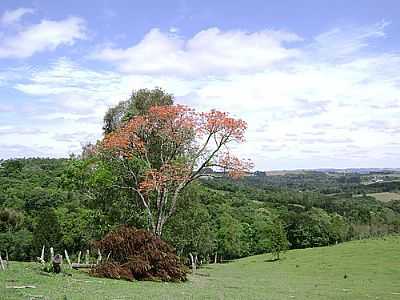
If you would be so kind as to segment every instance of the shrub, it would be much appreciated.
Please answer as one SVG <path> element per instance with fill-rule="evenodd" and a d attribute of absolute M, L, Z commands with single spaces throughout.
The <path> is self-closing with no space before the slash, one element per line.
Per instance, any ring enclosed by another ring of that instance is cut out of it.
<path fill-rule="evenodd" d="M 20 261 L 23 260 L 25 261 L 30 259 L 32 255 L 32 233 L 25 229 L 14 232 L 10 232 L 0 233 L 0 251 L 1 255 L 5 255 L 6 251 L 8 252 L 10 260 L 16 260 Z"/>

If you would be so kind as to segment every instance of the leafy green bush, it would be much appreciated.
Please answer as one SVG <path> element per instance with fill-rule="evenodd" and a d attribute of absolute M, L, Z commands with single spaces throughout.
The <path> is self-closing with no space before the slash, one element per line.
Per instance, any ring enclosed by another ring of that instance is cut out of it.
<path fill-rule="evenodd" d="M 0 251 L 4 256 L 7 250 L 9 257 L 10 260 L 29 260 L 35 255 L 32 251 L 32 233 L 25 229 L 14 232 L 10 232 L 0 233 Z"/>
<path fill-rule="evenodd" d="M 33 241 L 32 243 L 33 247 L 33 251 L 39 255 L 41 250 L 44 245 L 46 249 L 53 247 L 55 252 L 61 252 L 63 251 L 61 227 L 54 209 L 48 209 L 41 212 L 37 218 L 37 224 L 34 229 L 33 234 Z"/>

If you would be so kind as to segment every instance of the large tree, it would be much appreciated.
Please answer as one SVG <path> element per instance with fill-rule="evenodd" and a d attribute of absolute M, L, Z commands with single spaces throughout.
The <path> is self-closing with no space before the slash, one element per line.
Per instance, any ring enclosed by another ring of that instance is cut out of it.
<path fill-rule="evenodd" d="M 128 100 L 122 101 L 115 106 L 108 109 L 104 117 L 104 124 L 103 129 L 105 134 L 111 133 L 113 131 L 119 128 L 127 121 L 133 117 L 137 115 L 142 115 L 147 113 L 150 107 L 154 106 L 169 105 L 173 105 L 173 96 L 165 92 L 160 88 L 151 89 L 140 89 L 136 91 L 133 91 L 131 96 Z"/>
<path fill-rule="evenodd" d="M 248 160 L 241 160 L 233 156 L 227 146 L 233 142 L 243 142 L 247 125 L 243 120 L 232 118 L 226 113 L 214 110 L 204 113 L 200 113 L 188 107 L 180 105 L 156 105 L 148 108 L 144 113 L 133 116 L 118 128 L 106 135 L 96 148 L 102 158 L 119 165 L 119 170 L 123 170 L 123 175 L 113 182 L 113 185 L 123 189 L 131 190 L 146 212 L 148 219 L 149 226 L 156 235 L 161 235 L 164 224 L 175 211 L 179 194 L 189 184 L 202 176 L 210 176 L 203 171 L 207 168 L 216 168 L 231 176 L 240 176 L 252 166 Z"/>

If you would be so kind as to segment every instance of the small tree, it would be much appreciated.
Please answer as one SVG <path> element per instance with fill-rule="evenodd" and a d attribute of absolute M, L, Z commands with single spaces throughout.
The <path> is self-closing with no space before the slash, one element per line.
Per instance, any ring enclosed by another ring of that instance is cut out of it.
<path fill-rule="evenodd" d="M 279 260 L 281 253 L 288 249 L 288 242 L 284 228 L 281 222 L 277 217 L 265 212 L 256 215 L 254 225 L 254 249 L 256 254 L 259 254 L 269 252 L 273 255 L 274 259 Z"/>
<path fill-rule="evenodd" d="M 273 227 L 271 231 L 271 252 L 277 261 L 278 260 L 280 259 L 280 254 L 288 249 L 288 242 L 285 231 L 282 224 L 277 220 L 276 220 Z"/>
<path fill-rule="evenodd" d="M 57 215 L 53 209 L 45 210 L 39 214 L 37 224 L 34 229 L 33 234 L 33 248 L 36 254 L 40 254 L 40 250 L 44 245 L 48 250 L 51 246 L 56 250 L 61 251 L 62 241 L 62 236 L 61 227 L 58 221 Z"/>
<path fill-rule="evenodd" d="M 124 189 L 129 189 L 134 192 L 147 214 L 150 228 L 156 235 L 160 236 L 165 223 L 175 211 L 180 192 L 193 181 L 205 175 L 203 171 L 206 168 L 217 168 L 231 176 L 238 177 L 250 169 L 252 163 L 233 157 L 227 146 L 233 142 L 243 142 L 247 125 L 243 120 L 231 118 L 228 114 L 214 110 L 206 113 L 199 113 L 188 107 L 180 105 L 151 106 L 147 113 L 135 116 L 130 119 L 121 127 L 106 135 L 98 147 L 99 152 L 104 159 L 111 160 L 118 163 L 124 174 L 115 185 Z"/>
<path fill-rule="evenodd" d="M 243 256 L 248 250 L 247 244 L 244 239 L 244 235 L 243 226 L 239 221 L 226 212 L 223 212 L 219 217 L 218 223 L 219 227 L 217 233 L 217 240 L 218 252 L 222 261 L 223 258 L 231 259 Z"/>
<path fill-rule="evenodd" d="M 201 203 L 198 186 L 195 184 L 183 192 L 177 205 L 177 211 L 170 219 L 164 228 L 163 236 L 165 240 L 170 242 L 177 249 L 177 253 L 181 256 L 187 257 L 191 254 L 196 255 L 200 258 L 207 258 L 207 256 L 212 255 L 215 248 L 215 234 L 212 229 L 212 219 L 205 204 Z"/>

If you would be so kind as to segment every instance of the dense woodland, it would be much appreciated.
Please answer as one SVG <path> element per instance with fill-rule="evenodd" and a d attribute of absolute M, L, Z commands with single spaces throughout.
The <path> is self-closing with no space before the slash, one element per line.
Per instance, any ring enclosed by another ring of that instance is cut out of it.
<path fill-rule="evenodd" d="M 131 98 L 109 109 L 104 119 L 104 139 L 97 144 L 84 147 L 82 154 L 65 159 L 30 158 L 0 161 L 0 250 L 14 260 L 33 260 L 39 255 L 43 245 L 61 253 L 65 249 L 73 255 L 92 246 L 94 241 L 100 239 L 116 227 L 124 225 L 147 229 L 175 247 L 177 254 L 182 257 L 197 257 L 199 261 L 222 261 L 271 251 L 278 259 L 280 253 L 290 248 L 304 248 L 336 244 L 348 240 L 400 232 L 400 201 L 379 202 L 366 194 L 373 192 L 399 191 L 400 183 L 395 181 L 364 185 L 360 174 L 331 174 L 320 172 L 305 172 L 268 177 L 264 172 L 247 173 L 249 164 L 226 153 L 218 158 L 217 153 L 231 142 L 242 142 L 247 123 L 215 110 L 205 113 L 197 113 L 189 108 L 173 104 L 173 97 L 160 89 L 135 91 Z M 207 174 L 211 167 L 222 167 L 228 173 Z M 209 148 L 209 141 L 216 149 Z M 199 141 L 205 141 L 203 147 Z"/>
<path fill-rule="evenodd" d="M 347 240 L 400 232 L 400 203 L 395 201 L 383 203 L 364 195 L 372 191 L 399 190 L 398 184 L 383 183 L 367 186 L 355 183 L 351 174 L 332 178 L 323 173 L 310 172 L 301 175 L 263 176 L 253 176 L 235 180 L 227 178 L 207 179 L 193 185 L 182 194 L 177 211 L 168 224 L 162 237 L 176 248 L 178 254 L 187 257 L 190 252 L 202 259 L 214 260 L 216 252 L 218 261 L 289 248 L 301 248 L 328 245 Z M 132 203 L 126 191 L 103 186 L 102 178 L 91 178 L 89 182 L 83 179 L 84 174 L 79 174 L 85 161 L 75 157 L 68 159 L 46 159 L 38 158 L 9 160 L 1 161 L 0 174 L 0 245 L 2 253 L 7 251 L 12 260 L 30 260 L 39 255 L 42 245 L 53 246 L 60 252 L 66 248 L 71 254 L 90 247 L 90 241 L 101 238 L 106 233 L 120 224 L 129 224 L 139 228 L 147 228 L 146 215 Z M 335 195 L 325 194 L 327 183 Z M 351 194 L 351 190 L 362 191 L 359 195 Z M 88 188 L 92 190 L 90 194 L 82 190 Z"/>

